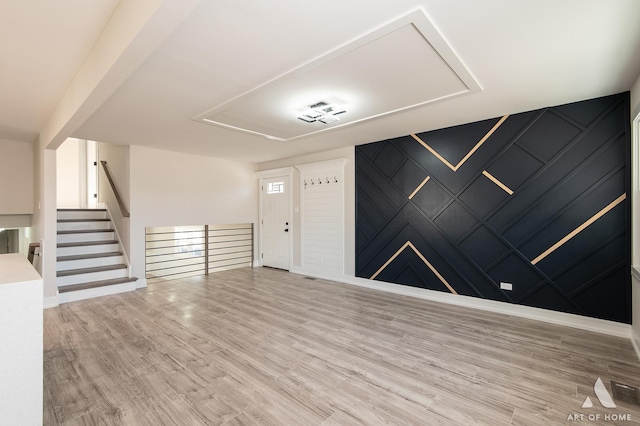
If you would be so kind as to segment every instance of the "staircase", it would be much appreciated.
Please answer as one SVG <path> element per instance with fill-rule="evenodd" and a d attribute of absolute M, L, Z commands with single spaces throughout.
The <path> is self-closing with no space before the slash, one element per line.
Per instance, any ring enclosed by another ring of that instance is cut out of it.
<path fill-rule="evenodd" d="M 56 282 L 59 294 L 57 303 L 64 303 L 128 291 L 135 290 L 137 278 L 130 278 L 129 269 L 112 225 L 106 210 L 94 209 L 59 209 L 57 213 L 57 275 Z"/>

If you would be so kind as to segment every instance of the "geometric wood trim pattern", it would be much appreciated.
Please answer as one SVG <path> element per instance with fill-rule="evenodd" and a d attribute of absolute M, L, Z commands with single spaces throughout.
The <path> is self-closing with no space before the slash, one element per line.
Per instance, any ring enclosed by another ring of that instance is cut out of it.
<path fill-rule="evenodd" d="M 417 194 L 428 181 L 430 178 L 431 177 L 427 176 L 414 191 L 410 194 L 408 198 L 411 199 Z"/>
<path fill-rule="evenodd" d="M 452 171 L 456 172 L 482 145 L 508 117 L 508 115 L 505 115 L 492 127 L 472 149 L 454 166 L 443 157 L 434 149 L 427 144 L 419 137 L 412 133 L 411 136 L 433 154 L 437 158 L 450 168 Z"/>
<path fill-rule="evenodd" d="M 376 273 L 372 275 L 370 279 L 374 279 L 394 260 L 409 246 L 417 255 L 449 290 L 452 294 L 458 294 L 445 279 L 433 266 L 416 248 L 409 240 L 376 272 Z"/>
<path fill-rule="evenodd" d="M 388 282 L 589 316 L 626 323 L 631 321 L 630 242 L 630 135 L 629 92 L 621 94 L 515 114 L 454 127 L 410 135 L 356 147 L 356 276 Z M 513 283 L 513 291 L 500 290 L 500 282 Z"/>
<path fill-rule="evenodd" d="M 570 233 L 534 259 L 531 263 L 534 265 L 541 261 L 543 259 L 579 233 L 581 232 L 589 226 L 616 206 L 626 199 L 626 194 L 623 194 L 600 211 L 584 223 Z"/>
<path fill-rule="evenodd" d="M 513 191 L 488 172 L 485 170 L 483 170 L 482 174 L 510 195 L 513 195 Z"/>

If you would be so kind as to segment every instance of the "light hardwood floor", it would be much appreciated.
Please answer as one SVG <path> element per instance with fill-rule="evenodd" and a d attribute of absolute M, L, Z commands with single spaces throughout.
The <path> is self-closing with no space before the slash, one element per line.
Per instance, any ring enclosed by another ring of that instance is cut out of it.
<path fill-rule="evenodd" d="M 593 384 L 599 376 L 610 391 L 610 380 L 640 386 L 640 365 L 628 340 L 517 318 L 430 302 L 321 280 L 310 280 L 293 274 L 265 268 L 244 268 L 212 275 L 154 284 L 143 290 L 72 303 L 45 310 L 44 367 L 45 381 L 44 425 L 324 425 L 470 425 L 639 424 L 640 407 L 618 403 L 616 410 L 603 408 L 594 393 Z M 610 421 L 605 415 L 631 415 L 631 421 Z M 566 420 L 573 413 L 584 414 L 584 422 Z M 593 408 L 580 408 L 587 395 L 593 400 Z M 599 421 L 588 422 L 588 416 L 601 416 Z"/>

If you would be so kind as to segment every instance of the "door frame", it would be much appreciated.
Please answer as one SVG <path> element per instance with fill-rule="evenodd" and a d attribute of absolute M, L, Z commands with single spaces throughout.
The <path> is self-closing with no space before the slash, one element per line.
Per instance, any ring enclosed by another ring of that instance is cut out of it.
<path fill-rule="evenodd" d="M 636 219 L 640 213 L 640 199 L 638 199 L 640 194 L 640 105 L 632 112 L 631 119 L 631 186 L 630 190 L 631 206 L 631 263 L 632 272 L 640 268 L 640 237 L 634 230 L 640 227 L 640 219 Z"/>
<path fill-rule="evenodd" d="M 258 230 L 258 244 L 255 245 L 258 247 L 257 259 L 254 263 L 255 266 L 263 266 L 262 260 L 263 246 L 263 235 L 264 231 L 263 226 L 263 209 L 265 193 L 262 189 L 264 185 L 264 180 L 269 178 L 282 177 L 286 178 L 286 184 L 288 189 L 288 193 L 289 227 L 290 231 L 288 237 L 288 271 L 291 271 L 293 264 L 293 236 L 294 232 L 293 205 L 293 179 L 294 167 L 283 168 L 261 171 L 255 174 L 258 179 L 259 205 Z"/>
<path fill-rule="evenodd" d="M 99 154 L 99 146 L 98 142 L 90 140 L 86 140 L 86 186 L 87 208 L 91 209 L 95 209 L 99 207 L 99 187 L 98 180 L 99 172 L 98 168 Z"/>

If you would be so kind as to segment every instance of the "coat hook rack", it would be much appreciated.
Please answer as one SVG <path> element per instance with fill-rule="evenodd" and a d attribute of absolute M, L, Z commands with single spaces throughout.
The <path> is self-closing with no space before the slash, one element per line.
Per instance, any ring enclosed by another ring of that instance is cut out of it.
<path fill-rule="evenodd" d="M 335 175 L 332 179 L 327 176 L 324 177 L 326 178 L 318 178 L 317 181 L 313 178 L 310 178 L 308 182 L 307 179 L 303 179 L 303 183 L 305 190 L 309 184 L 314 185 L 319 184 L 317 185 L 322 185 L 323 183 L 328 185 L 332 183 L 337 183 L 339 182 L 337 177 Z"/>

